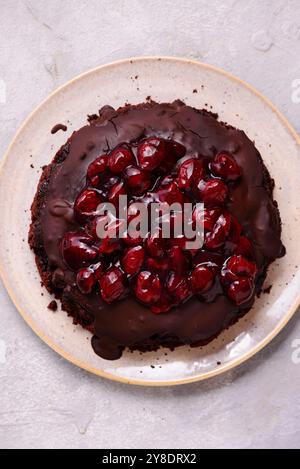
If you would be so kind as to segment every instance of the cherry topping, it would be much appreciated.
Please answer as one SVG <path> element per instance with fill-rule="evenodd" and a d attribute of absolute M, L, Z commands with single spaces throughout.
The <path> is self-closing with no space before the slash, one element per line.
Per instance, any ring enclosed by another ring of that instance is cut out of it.
<path fill-rule="evenodd" d="M 189 284 L 187 280 L 188 279 L 186 279 L 180 275 L 174 272 L 172 272 L 169 277 L 167 283 L 167 289 L 170 294 L 178 301 L 176 302 L 181 302 L 185 300 L 189 297 L 191 293 Z"/>
<path fill-rule="evenodd" d="M 239 305 L 247 301 L 253 293 L 257 265 L 250 260 L 254 257 L 252 242 L 242 234 L 242 227 L 236 218 L 224 209 L 229 192 L 227 184 L 241 177 L 241 171 L 233 156 L 225 152 L 218 153 L 208 165 L 205 157 L 191 156 L 185 157 L 186 149 L 181 143 L 156 137 L 148 137 L 136 144 L 122 143 L 108 154 L 102 154 L 89 164 L 87 171 L 87 186 L 78 196 L 74 205 L 75 220 L 83 226 L 83 232 L 67 232 L 61 242 L 62 258 L 69 268 L 75 271 L 78 289 L 85 294 L 90 294 L 98 281 L 104 301 L 110 303 L 129 294 L 128 281 L 136 298 L 147 306 L 155 313 L 163 313 L 185 301 L 194 294 L 206 297 L 222 286 L 230 299 Z M 177 203 L 182 207 L 185 202 L 193 203 L 194 209 L 192 217 L 193 228 L 199 220 L 204 223 L 204 244 L 201 248 L 187 249 L 187 238 L 182 230 L 183 226 L 182 212 L 173 207 L 169 221 L 170 237 L 164 240 L 160 223 L 167 221 L 164 213 L 157 214 L 158 227 L 154 234 L 134 236 L 140 228 L 140 201 L 145 205 L 150 220 L 150 205 L 156 201 L 172 204 Z M 101 202 L 109 202 L 118 207 L 120 197 L 127 195 L 129 199 L 128 214 L 98 215 L 97 208 Z M 194 205 L 198 202 L 204 202 L 205 208 Z M 124 236 L 126 216 L 128 229 Z M 217 275 L 223 284 L 214 281 Z"/>
<path fill-rule="evenodd" d="M 169 311 L 174 305 L 170 296 L 165 293 L 162 293 L 160 300 L 158 302 L 151 306 L 151 311 L 155 314 L 165 313 Z"/>
<path fill-rule="evenodd" d="M 244 303 L 249 300 L 252 295 L 254 290 L 254 286 L 253 281 L 251 278 L 245 277 L 241 277 L 230 284 L 229 289 L 228 287 L 227 293 L 230 299 L 234 301 L 237 305 L 240 305 Z"/>
<path fill-rule="evenodd" d="M 171 267 L 175 272 L 182 273 L 186 272 L 188 267 L 188 261 L 181 248 L 180 247 L 175 245 L 171 247 L 168 253 L 168 256 L 170 260 L 170 265 Z"/>
<path fill-rule="evenodd" d="M 173 247 L 175 246 L 180 248 L 180 249 L 184 250 L 186 249 L 186 245 L 188 241 L 186 237 L 182 234 L 180 234 L 175 237 L 170 239 L 169 242 L 169 244 Z M 192 254 L 191 250 L 190 253 Z"/>
<path fill-rule="evenodd" d="M 96 279 L 99 280 L 105 269 L 104 263 L 103 261 L 99 261 L 99 262 L 90 267 L 93 271 Z"/>
<path fill-rule="evenodd" d="M 110 254 L 120 249 L 121 245 L 120 241 L 119 236 L 122 231 L 122 228 L 124 224 L 124 220 L 116 219 L 117 220 L 110 221 L 105 230 L 105 235 L 101 238 L 100 242 L 99 251 L 100 254 Z"/>
<path fill-rule="evenodd" d="M 213 230 L 215 224 L 218 218 L 222 213 L 221 209 L 220 208 L 210 209 L 203 208 L 197 205 L 196 205 L 193 211 L 192 218 L 193 221 L 196 222 L 203 223 L 203 227 L 205 232 L 209 232 Z"/>
<path fill-rule="evenodd" d="M 122 259 L 122 265 L 126 273 L 130 275 L 133 275 L 139 272 L 143 264 L 145 255 L 144 248 L 141 246 L 136 246 L 127 249 Z"/>
<path fill-rule="evenodd" d="M 257 272 L 257 268 L 255 263 L 251 262 L 242 256 L 240 255 L 235 255 L 228 258 L 222 270 L 222 278 L 226 281 L 233 281 L 237 280 L 239 276 L 254 278 Z"/>
<path fill-rule="evenodd" d="M 110 153 L 109 156 L 108 163 L 110 171 L 117 174 L 121 173 L 124 169 L 134 161 L 134 157 L 132 152 L 130 148 L 127 146 L 119 146 Z"/>
<path fill-rule="evenodd" d="M 147 260 L 146 265 L 147 263 L 147 268 L 149 268 L 149 270 L 154 271 L 160 272 L 162 274 L 170 270 L 170 264 L 168 259 L 166 258 L 156 258 L 148 257 Z"/>
<path fill-rule="evenodd" d="M 205 235 L 204 246 L 207 249 L 217 249 L 224 244 L 225 240 L 229 233 L 231 221 L 231 216 L 228 212 L 224 212 L 218 217 L 211 231 Z"/>
<path fill-rule="evenodd" d="M 132 194 L 137 195 L 141 195 L 148 190 L 151 184 L 151 179 L 149 173 L 135 166 L 128 166 L 124 171 L 124 177 L 127 184 Z"/>
<path fill-rule="evenodd" d="M 95 274 L 94 271 L 89 268 L 84 268 L 80 270 L 79 270 L 76 277 L 76 282 L 78 287 L 82 293 L 87 294 L 91 293 L 92 289 L 96 282 Z"/>
<path fill-rule="evenodd" d="M 165 202 L 172 206 L 173 203 L 177 203 L 182 204 L 183 202 L 183 194 L 174 180 L 158 189 L 156 194 L 160 202 Z"/>
<path fill-rule="evenodd" d="M 74 209 L 76 214 L 82 217 L 88 217 L 94 215 L 99 205 L 103 199 L 101 194 L 97 190 L 93 189 L 85 189 L 80 193 L 75 202 Z"/>
<path fill-rule="evenodd" d="M 198 182 L 203 179 L 204 175 L 204 170 L 202 161 L 195 158 L 191 158 L 182 162 L 179 168 L 177 180 L 178 187 L 181 189 L 191 189 L 194 182 L 200 183 Z"/>
<path fill-rule="evenodd" d="M 108 303 L 110 303 L 115 300 L 119 298 L 124 294 L 126 290 L 125 283 L 125 277 L 123 272 L 117 267 L 113 266 L 106 271 L 100 278 L 100 286 L 102 298 Z"/>
<path fill-rule="evenodd" d="M 228 195 L 228 189 L 226 185 L 222 180 L 218 179 L 210 179 L 206 181 L 201 180 L 198 185 L 198 193 L 201 199 L 206 207 L 217 206 L 223 205 Z"/>
<path fill-rule="evenodd" d="M 85 230 L 88 235 L 93 238 L 94 241 L 99 241 L 99 238 L 97 232 L 97 228 L 98 224 L 103 218 L 103 216 L 97 216 L 95 217 L 90 219 L 85 226 Z"/>
<path fill-rule="evenodd" d="M 110 189 L 108 194 L 108 198 L 109 202 L 117 206 L 119 202 L 119 197 L 122 195 L 126 195 L 126 191 L 124 186 L 124 182 L 122 181 L 118 181 L 120 182 L 116 182 Z"/>
<path fill-rule="evenodd" d="M 210 169 L 214 175 L 222 178 L 227 181 L 233 181 L 239 178 L 241 174 L 240 168 L 235 160 L 232 156 L 225 152 L 221 152 L 216 155 L 210 165 Z"/>
<path fill-rule="evenodd" d="M 198 294 L 204 293 L 210 289 L 213 283 L 214 279 L 214 275 L 212 271 L 208 266 L 204 265 L 199 265 L 194 268 L 194 269 L 191 274 L 191 276 L 190 280 L 193 293 Z"/>
<path fill-rule="evenodd" d="M 127 246 L 135 246 L 141 244 L 143 241 L 142 237 L 137 234 L 137 232 L 133 233 L 132 231 L 128 232 L 124 235 L 122 239 Z"/>
<path fill-rule="evenodd" d="M 158 167 L 164 158 L 166 151 L 166 145 L 164 140 L 159 138 L 151 137 L 144 140 L 138 145 L 137 154 L 138 163 L 141 168 L 146 170 L 151 171 Z"/>
<path fill-rule="evenodd" d="M 165 241 L 162 237 L 162 233 L 160 229 L 158 229 L 154 234 L 150 235 L 149 236 L 146 240 L 145 245 L 148 252 L 152 257 L 162 257 L 165 251 Z"/>
<path fill-rule="evenodd" d="M 65 262 L 72 270 L 76 270 L 81 267 L 90 263 L 96 258 L 98 253 L 96 249 L 90 245 L 93 241 L 91 237 L 84 233 L 69 232 L 64 235 L 61 245 L 62 251 L 62 255 Z"/>
<path fill-rule="evenodd" d="M 107 159 L 108 161 L 107 155 L 104 154 L 95 159 L 89 166 L 87 171 L 87 175 L 90 179 L 105 171 L 105 170 L 107 166 Z"/>
<path fill-rule="evenodd" d="M 138 275 L 136 284 L 135 289 L 135 293 L 138 299 L 144 303 L 151 304 L 157 302 L 160 298 L 162 288 L 160 280 L 158 275 L 150 272 L 151 271 L 141 271 Z"/>

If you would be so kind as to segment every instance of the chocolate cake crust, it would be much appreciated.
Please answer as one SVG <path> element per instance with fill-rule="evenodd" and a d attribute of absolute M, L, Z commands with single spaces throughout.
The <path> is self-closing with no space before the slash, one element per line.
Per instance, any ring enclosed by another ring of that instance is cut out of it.
<path fill-rule="evenodd" d="M 256 295 L 260 290 L 270 263 L 285 253 L 280 237 L 281 227 L 279 212 L 272 195 L 274 185 L 258 151 L 244 132 L 219 122 L 216 115 L 203 110 L 199 111 L 179 101 L 161 104 L 149 102 L 134 106 L 126 106 L 117 110 L 107 105 L 99 111 L 99 116 L 91 116 L 88 124 L 72 134 L 68 141 L 58 152 L 51 164 L 44 169 L 32 207 L 32 222 L 29 235 L 29 243 L 34 252 L 42 280 L 48 291 L 61 301 L 62 306 L 73 319 L 75 323 L 79 323 L 93 333 L 92 345 L 96 353 L 105 359 L 117 359 L 125 347 L 147 350 L 156 348 L 161 345 L 174 346 L 185 344 L 197 345 L 207 343 L 247 312 L 253 304 Z M 230 301 L 221 291 L 213 301 L 201 302 L 195 297 L 163 314 L 153 314 L 150 309 L 130 296 L 108 305 L 96 291 L 88 295 L 82 294 L 76 285 L 76 274 L 66 266 L 61 254 L 60 242 L 66 232 L 79 230 L 80 226 L 74 215 L 74 203 L 79 193 L 86 185 L 85 179 L 88 166 L 97 156 L 114 148 L 121 142 L 131 143 L 153 135 L 166 139 L 171 139 L 184 145 L 188 154 L 200 153 L 210 160 L 220 151 L 230 152 L 244 172 L 240 183 L 230 187 L 227 208 L 239 221 L 245 234 L 253 242 L 255 262 L 259 268 L 254 293 L 247 302 L 239 306 Z"/>

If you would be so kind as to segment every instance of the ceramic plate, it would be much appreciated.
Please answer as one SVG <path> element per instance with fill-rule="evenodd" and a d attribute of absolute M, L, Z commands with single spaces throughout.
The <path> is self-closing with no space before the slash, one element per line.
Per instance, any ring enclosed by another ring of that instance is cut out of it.
<path fill-rule="evenodd" d="M 0 188 L 0 216 L 2 223 L 0 238 L 0 262 L 3 279 L 10 296 L 23 317 L 40 338 L 65 358 L 91 372 L 115 380 L 133 384 L 156 385 L 180 384 L 207 378 L 225 371 L 244 361 L 261 349 L 280 331 L 294 313 L 299 302 L 300 280 L 300 251 L 298 243 L 300 232 L 300 149 L 299 138 L 289 124 L 267 100 L 250 86 L 225 72 L 210 66 L 185 59 L 152 57 L 126 60 L 99 67 L 72 80 L 49 96 L 28 118 L 18 132 L 8 150 L 2 164 Z M 90 334 L 74 324 L 60 309 L 55 314 L 46 309 L 51 297 L 41 286 L 33 255 L 27 244 L 27 236 L 30 219 L 30 208 L 41 172 L 41 167 L 51 161 L 55 153 L 73 131 L 86 123 L 85 116 L 97 112 L 105 103 L 117 107 L 127 102 L 134 104 L 144 101 L 148 95 L 157 101 L 171 101 L 178 98 L 197 108 L 206 108 L 218 113 L 221 120 L 244 130 L 255 143 L 276 182 L 275 197 L 278 201 L 283 223 L 283 241 L 287 249 L 287 255 L 271 266 L 265 286 L 273 285 L 270 293 L 261 295 L 251 312 L 234 326 L 203 348 L 180 347 L 172 353 L 166 349 L 146 354 L 125 352 L 120 360 L 114 361 L 105 361 L 93 353 L 90 343 Z M 58 122 L 68 125 L 67 132 L 50 133 L 51 128 Z"/>

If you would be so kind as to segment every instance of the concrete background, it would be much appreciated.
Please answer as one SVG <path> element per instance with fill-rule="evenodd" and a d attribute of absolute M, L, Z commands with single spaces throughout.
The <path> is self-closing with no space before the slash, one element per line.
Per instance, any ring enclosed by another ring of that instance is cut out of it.
<path fill-rule="evenodd" d="M 85 448 L 211 448 L 300 447 L 300 352 L 300 325 L 297 315 L 271 345 L 246 364 L 222 377 L 205 382 L 176 388 L 154 389 L 132 387 L 106 381 L 91 375 L 69 364 L 44 345 L 25 324 L 13 306 L 4 288 L 0 283 L 0 447 Z M 140 55 L 173 55 L 191 57 L 222 67 L 248 81 L 270 98 L 300 132 L 300 98 L 296 88 L 300 83 L 300 0 L 113 0 L 64 0 L 0 0 L 0 151 L 2 155 L 20 123 L 35 106 L 60 84 L 89 68 L 121 58 Z"/>

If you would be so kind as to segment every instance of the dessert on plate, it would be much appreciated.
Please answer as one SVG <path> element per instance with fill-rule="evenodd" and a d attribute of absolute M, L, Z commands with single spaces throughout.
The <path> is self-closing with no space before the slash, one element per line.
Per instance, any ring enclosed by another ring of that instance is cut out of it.
<path fill-rule="evenodd" d="M 43 171 L 32 206 L 32 221 L 29 234 L 29 243 L 34 252 L 43 284 L 61 303 L 62 308 L 78 323 L 91 332 L 93 350 L 104 359 L 118 359 L 126 347 L 142 351 L 153 350 L 161 346 L 174 347 L 185 344 L 193 346 L 206 344 L 248 312 L 260 292 L 270 264 L 285 253 L 281 240 L 281 225 L 278 207 L 272 196 L 274 184 L 255 145 L 244 132 L 219 121 L 216 114 L 190 107 L 178 100 L 171 103 L 156 103 L 151 101 L 137 105 L 127 105 L 117 110 L 105 105 L 97 115 L 89 116 L 87 125 L 74 132 Z M 180 213 L 173 210 L 169 219 L 170 235 L 164 238 L 161 229 L 135 236 L 128 230 L 120 229 L 137 217 L 137 203 L 142 204 L 149 215 L 152 205 L 158 202 L 191 206 L 191 224 L 201 220 L 204 230 L 203 245 L 188 249 L 188 239 L 184 234 L 178 235 L 174 228 Z M 116 209 L 114 217 L 109 219 L 108 231 L 113 225 L 115 236 L 99 237 L 98 226 L 108 216 L 99 212 L 99 205 L 111 203 Z M 128 202 L 127 212 L 121 213 L 119 206 L 120 198 L 125 196 Z"/>

